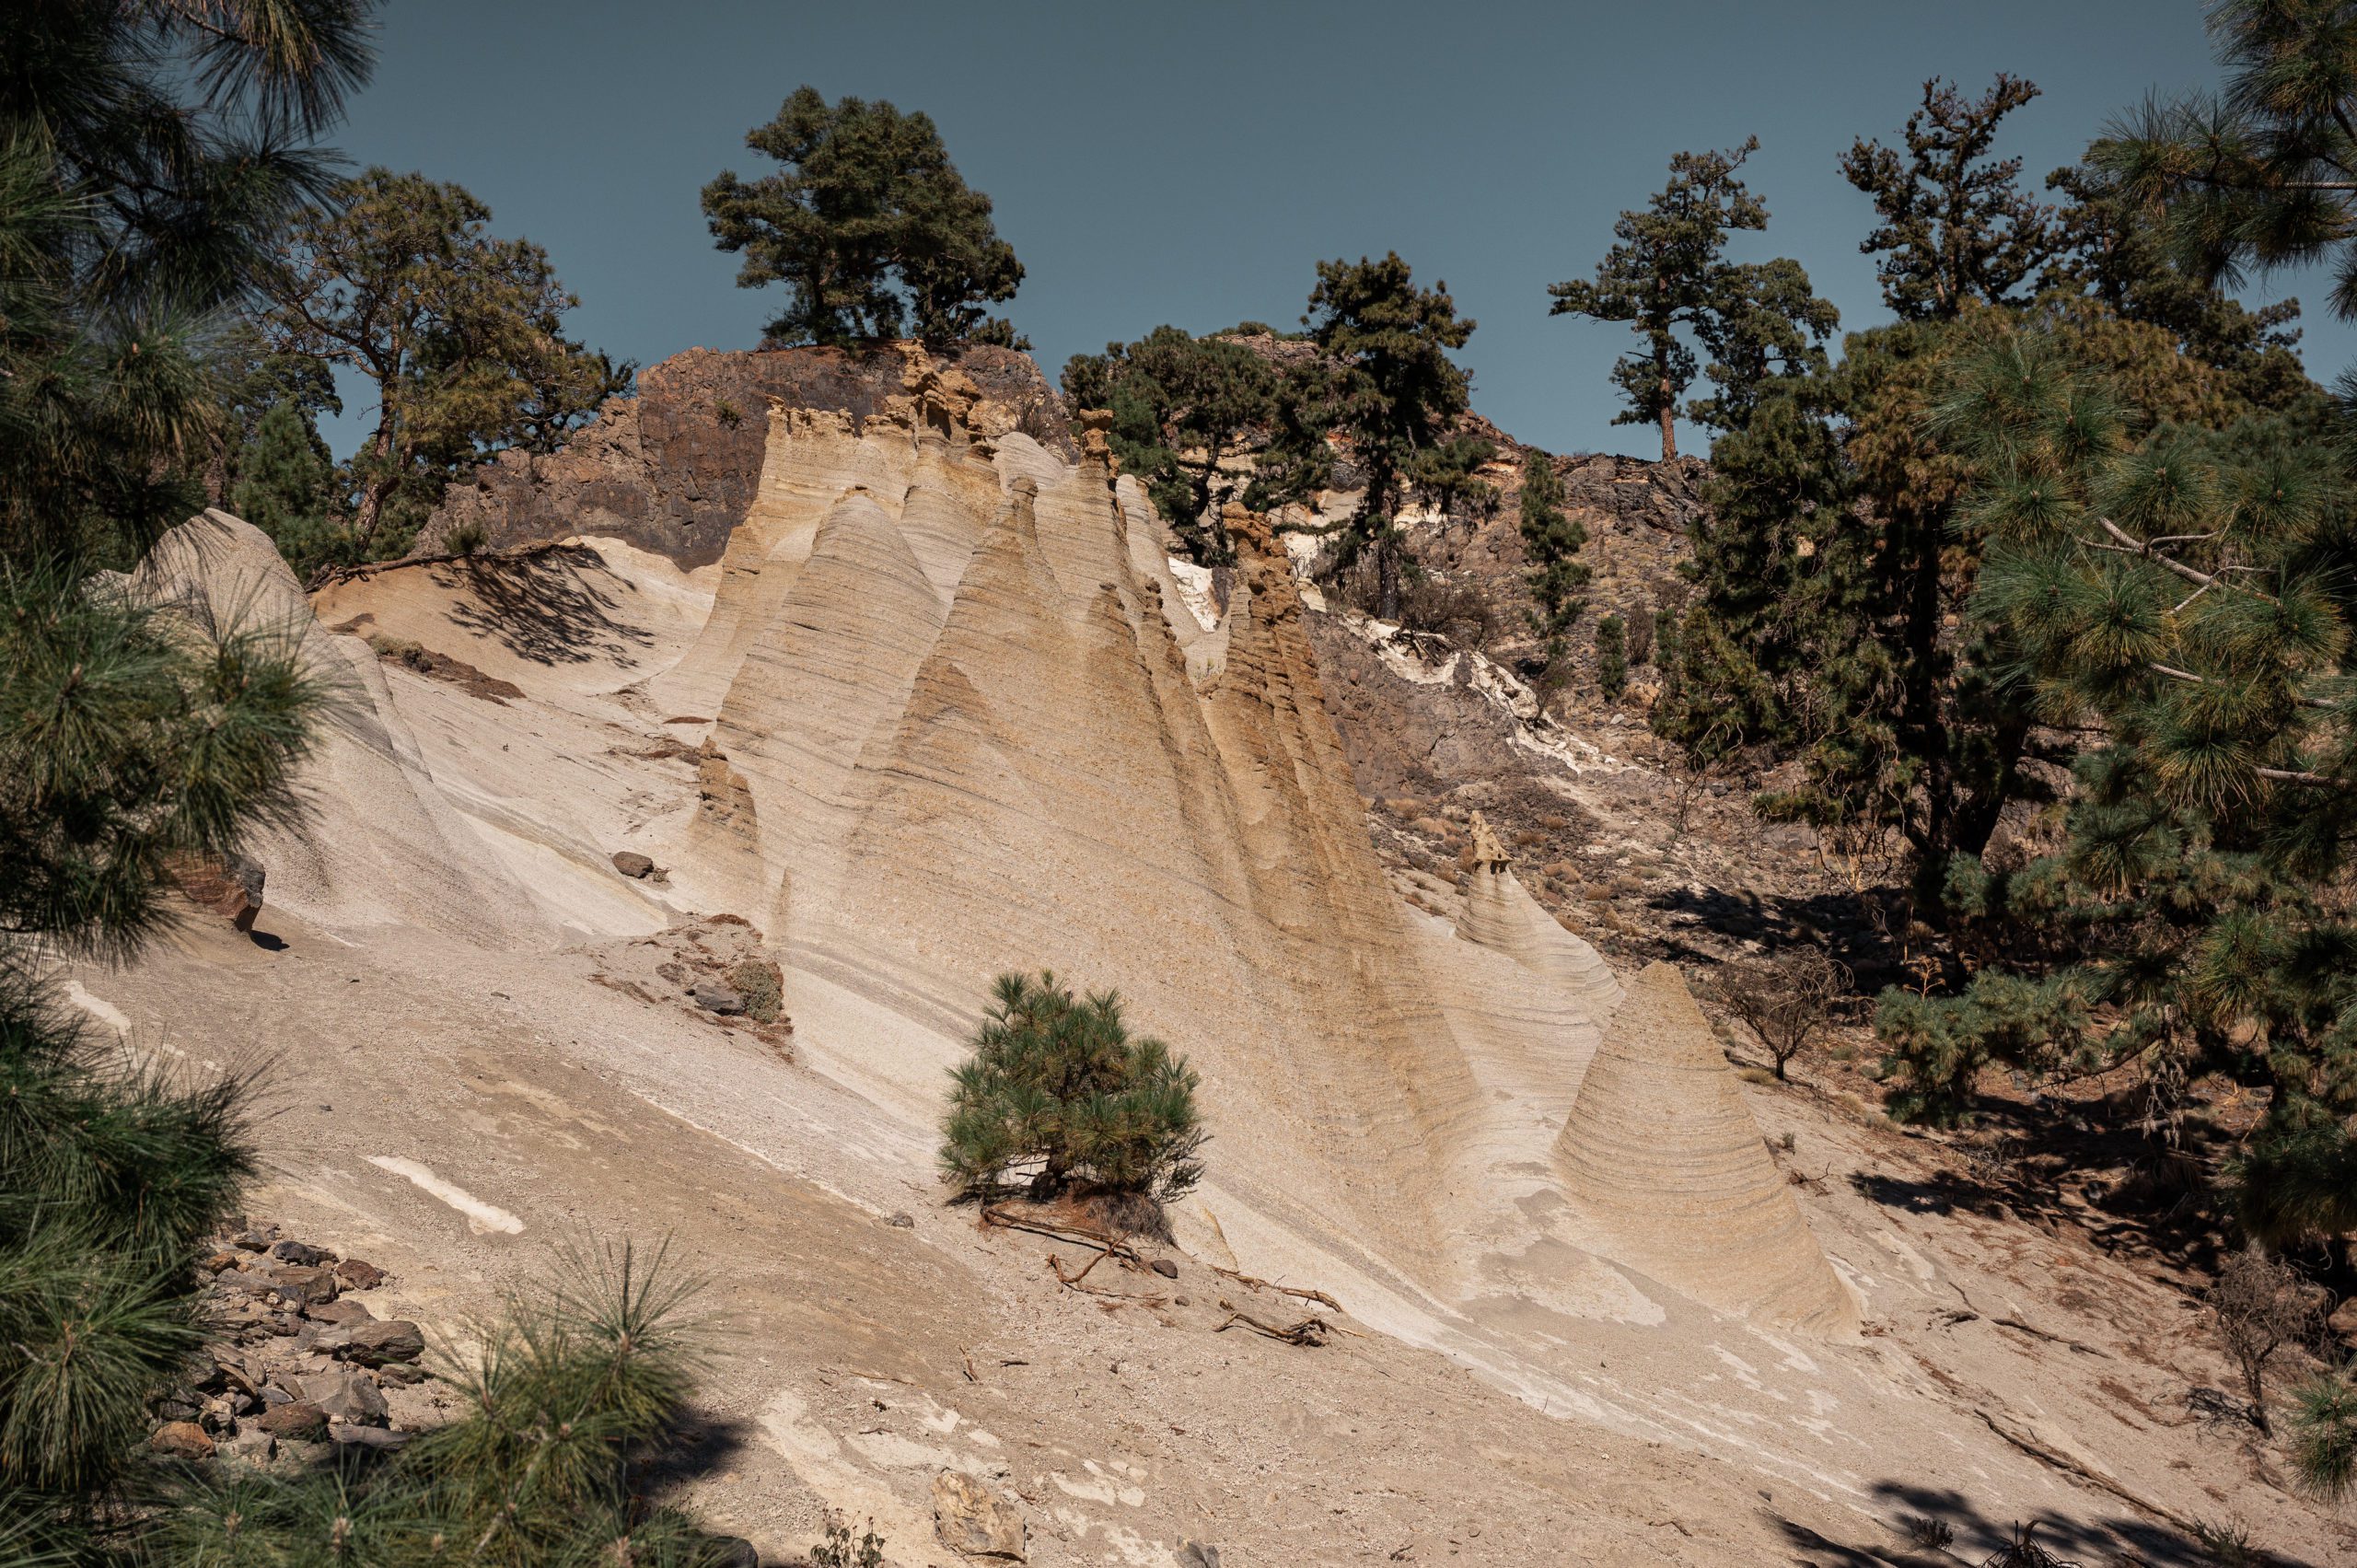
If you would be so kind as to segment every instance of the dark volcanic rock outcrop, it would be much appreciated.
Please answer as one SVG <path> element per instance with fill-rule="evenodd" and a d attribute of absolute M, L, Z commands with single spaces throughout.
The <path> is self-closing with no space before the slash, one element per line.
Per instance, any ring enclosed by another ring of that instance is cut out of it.
<path fill-rule="evenodd" d="M 841 410 L 861 417 L 876 414 L 902 391 L 907 355 L 899 344 L 865 349 L 796 348 L 747 352 L 690 349 L 642 372 L 634 395 L 611 400 L 593 423 L 553 455 L 508 450 L 451 488 L 419 535 L 417 552 L 436 553 L 454 529 L 474 525 L 490 549 L 500 550 L 585 534 L 617 537 L 690 569 L 716 561 L 754 497 L 761 473 L 770 406 Z M 934 364 L 963 373 L 981 394 L 980 426 L 988 434 L 1020 430 L 1068 461 L 1077 459 L 1062 403 L 1028 355 L 1004 348 L 975 346 L 937 353 Z"/>

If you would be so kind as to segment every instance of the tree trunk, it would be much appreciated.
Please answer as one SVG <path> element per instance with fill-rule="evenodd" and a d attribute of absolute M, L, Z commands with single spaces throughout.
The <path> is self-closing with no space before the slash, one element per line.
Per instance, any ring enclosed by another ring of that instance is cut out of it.
<path fill-rule="evenodd" d="M 1911 519 L 1913 551 L 1902 644 L 1908 655 L 1900 733 L 1908 749 L 1922 761 L 1926 819 L 1917 848 L 1924 869 L 1943 868 L 1955 843 L 1956 808 L 1953 748 L 1941 688 L 1941 552 L 1944 519 L 1920 516 Z"/>
<path fill-rule="evenodd" d="M 394 462 L 395 435 L 392 412 L 388 409 L 383 412 L 374 441 L 379 470 L 365 485 L 354 521 L 354 539 L 364 545 L 370 540 L 379 522 L 384 501 L 399 480 Z"/>
<path fill-rule="evenodd" d="M 1655 340 L 1655 362 L 1658 382 L 1659 405 L 1658 412 L 1663 461 L 1667 462 L 1677 457 L 1675 430 L 1676 389 L 1670 373 L 1669 355 L 1661 337 Z"/>

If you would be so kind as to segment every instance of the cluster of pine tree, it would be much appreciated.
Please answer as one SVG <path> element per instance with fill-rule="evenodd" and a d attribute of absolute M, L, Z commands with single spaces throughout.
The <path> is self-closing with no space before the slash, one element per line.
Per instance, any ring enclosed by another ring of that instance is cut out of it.
<path fill-rule="evenodd" d="M 2048 181 L 2056 203 L 2038 201 L 1994 149 L 2003 120 L 2038 90 L 2008 76 L 1978 99 L 1933 82 L 1896 147 L 1861 141 L 1841 161 L 1880 221 L 1867 239 L 1897 323 L 1848 336 L 1838 362 L 1788 365 L 1761 381 L 1713 446 L 1710 515 L 1695 528 L 1692 598 L 1655 726 L 1697 766 L 1778 772 L 1781 785 L 1754 798 L 1763 817 L 1809 823 L 1865 884 L 1904 887 L 1906 912 L 1951 966 L 1886 992 L 1876 1018 L 1894 1115 L 1947 1123 L 1971 1119 L 1983 1069 L 2003 1067 L 2038 1083 L 2125 1072 L 2143 1086 L 2146 1125 L 2175 1128 L 2189 1081 L 2218 1074 L 2262 1092 L 2265 1121 L 2223 1155 L 2221 1184 L 2250 1237 L 2294 1249 L 2357 1227 L 2357 924 L 2350 867 L 2357 839 L 2357 493 L 2342 408 L 2299 368 L 2293 302 L 2250 311 L 2221 289 L 2242 271 L 2325 261 L 2339 269 L 2335 312 L 2356 315 L 2357 53 L 2328 7 L 2233 3 L 2211 17 L 2231 79 L 2214 99 L 2144 110 Z M 2003 821 L 2047 823 L 2044 854 L 1991 854 Z"/>

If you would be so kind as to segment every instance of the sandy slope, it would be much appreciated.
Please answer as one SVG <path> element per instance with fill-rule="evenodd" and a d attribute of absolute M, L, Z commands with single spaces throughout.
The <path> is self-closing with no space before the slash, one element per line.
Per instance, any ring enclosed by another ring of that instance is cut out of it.
<path fill-rule="evenodd" d="M 900 1562 L 932 1561 L 923 1489 L 945 1466 L 998 1477 L 1028 1501 L 1039 1562 L 1166 1562 L 1187 1538 L 1221 1543 L 1231 1564 L 1408 1561 L 1675 1562 L 1896 1561 L 1902 1510 L 1945 1512 L 1968 1543 L 2007 1519 L 2047 1514 L 2085 1556 L 2116 1545 L 2186 1562 L 2164 1519 L 2239 1513 L 2267 1543 L 2328 1562 L 2332 1529 L 2181 1413 L 2185 1382 L 2213 1381 L 2165 1295 L 2067 1237 L 1991 1235 L 1891 1195 L 1929 1146 L 1804 1112 L 1783 1180 L 1757 1139 L 1753 1103 L 1682 1013 L 1675 977 L 1646 976 L 1640 1006 L 1497 865 L 1483 865 L 1454 923 L 1401 904 L 1369 853 L 1282 551 L 1247 517 L 1241 587 L 1213 631 L 1181 599 L 1147 516 L 1095 450 L 1069 467 L 1021 436 L 975 436 L 970 389 L 917 361 L 900 401 L 868 422 L 776 409 L 759 496 L 717 567 L 693 574 L 598 539 L 517 560 L 391 567 L 328 589 L 300 634 L 354 695 L 316 777 L 309 830 L 265 847 L 273 948 L 207 930 L 130 973 L 77 976 L 85 994 L 196 1063 L 276 1057 L 271 1204 L 298 1228 L 392 1260 L 420 1316 L 443 1318 L 539 1272 L 567 1228 L 677 1237 L 729 1329 L 699 1493 L 770 1549 L 807 1540 L 821 1505 L 875 1513 Z M 1180 1279 L 1116 1282 L 1152 1305 L 1061 1291 L 1035 1237 L 984 1231 L 941 1202 L 930 1159 L 941 1081 L 997 970 L 1043 966 L 1123 994 L 1204 1071 L 1213 1177 L 1180 1216 Z M 679 923 L 723 911 L 752 920 L 785 968 L 797 1062 L 637 983 Z M 1314 1351 L 1214 1330 L 1239 1289 L 1202 1265 L 1330 1291 L 1362 1333 Z M 214 518 L 203 552 L 157 575 L 298 613 L 258 535 Z M 416 643 L 524 690 L 503 702 L 388 664 L 325 625 Z M 667 881 L 625 880 L 607 858 L 623 847 L 651 854 Z M 1612 1062 L 1613 1090 L 1585 1097 L 1591 1061 Z"/>

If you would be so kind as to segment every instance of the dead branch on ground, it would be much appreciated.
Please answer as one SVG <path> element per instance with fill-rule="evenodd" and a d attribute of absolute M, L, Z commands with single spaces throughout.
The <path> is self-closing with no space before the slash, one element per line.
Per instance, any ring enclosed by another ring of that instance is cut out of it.
<path fill-rule="evenodd" d="M 1315 1348 L 1325 1344 L 1329 1334 L 1339 1330 L 1323 1318 L 1311 1316 L 1289 1326 L 1273 1323 L 1242 1311 L 1223 1297 L 1217 1305 L 1230 1316 L 1213 1331 L 1220 1332 L 1239 1324 L 1261 1335 L 1285 1342 Z"/>

